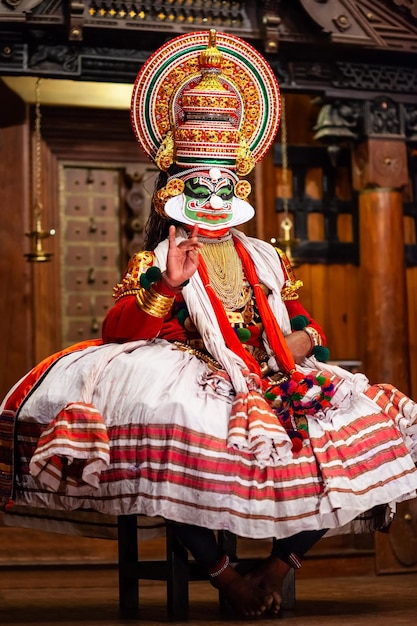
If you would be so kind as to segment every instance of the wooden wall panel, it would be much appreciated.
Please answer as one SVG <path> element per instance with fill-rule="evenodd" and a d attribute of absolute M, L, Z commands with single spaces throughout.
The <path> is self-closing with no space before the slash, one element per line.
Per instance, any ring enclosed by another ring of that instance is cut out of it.
<path fill-rule="evenodd" d="M 362 338 L 360 328 L 360 312 L 358 302 L 359 268 L 349 265 L 310 265 L 304 264 L 294 269 L 297 278 L 301 279 L 305 285 L 299 292 L 301 301 L 308 311 L 322 326 L 326 335 L 331 360 L 360 360 L 362 351 Z"/>
<path fill-rule="evenodd" d="M 27 242 L 24 233 L 28 231 L 29 185 L 28 123 L 25 104 L 11 92 L 0 81 L 0 183 L 1 195 L 0 218 L 0 311 L 2 346 L 0 353 L 0 394 L 2 399 L 8 390 L 27 370 L 32 362 L 33 352 L 30 318 L 30 269 L 23 255 L 26 250 Z"/>
<path fill-rule="evenodd" d="M 55 228 L 57 232 L 56 236 L 46 239 L 44 245 L 44 250 L 54 253 L 51 262 L 33 265 L 32 270 L 33 296 L 32 320 L 34 332 L 34 348 L 33 363 L 38 362 L 50 354 L 61 349 L 64 344 L 62 328 L 62 281 L 61 275 L 62 253 L 60 246 L 60 168 L 63 163 L 86 164 L 90 163 L 92 168 L 98 164 L 114 163 L 121 167 L 129 165 L 134 167 L 134 161 L 141 162 L 145 160 L 130 128 L 130 119 L 127 111 L 92 110 L 79 108 L 47 107 L 41 107 L 42 119 L 42 187 L 43 225 L 44 229 Z M 112 286 L 108 286 L 111 295 Z"/>
<path fill-rule="evenodd" d="M 34 151 L 33 130 L 34 126 L 33 111 L 0 80 L 0 184 L 2 191 L 2 204 L 0 212 L 0 313 L 5 344 L 0 357 L 0 392 L 2 398 L 13 384 L 37 362 L 62 347 L 61 326 L 61 297 L 59 236 L 51 237 L 43 241 L 43 249 L 53 254 L 51 262 L 29 264 L 24 256 L 30 249 L 30 239 L 24 235 L 33 229 L 34 182 L 32 174 Z M 61 160 L 108 162 L 130 165 L 133 172 L 135 162 L 146 162 L 131 131 L 129 112 L 41 106 L 41 156 L 42 174 L 41 199 L 43 208 L 42 229 L 59 228 L 59 165 Z"/>
<path fill-rule="evenodd" d="M 277 236 L 278 220 L 275 209 L 275 202 L 277 194 L 276 185 L 276 169 L 273 162 L 272 153 L 268 152 L 260 163 L 255 167 L 256 187 L 256 193 L 254 197 L 253 193 L 249 199 L 255 208 L 256 230 L 256 236 L 268 242 L 272 236 Z"/>

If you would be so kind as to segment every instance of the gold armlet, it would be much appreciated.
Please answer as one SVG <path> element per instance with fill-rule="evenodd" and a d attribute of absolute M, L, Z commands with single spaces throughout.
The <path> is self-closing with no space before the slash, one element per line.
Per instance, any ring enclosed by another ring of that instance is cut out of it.
<path fill-rule="evenodd" d="M 152 316 L 159 318 L 165 317 L 171 309 L 175 300 L 175 297 L 170 297 L 159 294 L 151 285 L 148 290 L 143 288 L 139 290 L 136 296 L 136 302 L 140 309 Z"/>
<path fill-rule="evenodd" d="M 134 254 L 129 261 L 126 273 L 121 282 L 115 285 L 113 289 L 113 297 L 116 303 L 122 297 L 126 295 L 135 295 L 141 289 L 140 278 L 141 275 L 147 272 L 147 270 L 153 266 L 155 260 L 153 252 L 144 251 Z"/>
<path fill-rule="evenodd" d="M 132 289 L 126 290 L 122 292 L 118 295 L 117 296 L 113 296 L 115 299 L 115 303 L 116 303 L 122 298 L 125 296 L 133 295 L 137 295 L 137 294 L 140 290 L 140 288 L 134 288 L 136 289 Z"/>
<path fill-rule="evenodd" d="M 296 291 L 303 286 L 303 282 L 301 280 L 297 280 L 292 283 L 290 281 L 286 281 L 286 282 L 281 290 L 281 296 L 284 301 L 290 301 L 299 299 L 299 295 Z"/>

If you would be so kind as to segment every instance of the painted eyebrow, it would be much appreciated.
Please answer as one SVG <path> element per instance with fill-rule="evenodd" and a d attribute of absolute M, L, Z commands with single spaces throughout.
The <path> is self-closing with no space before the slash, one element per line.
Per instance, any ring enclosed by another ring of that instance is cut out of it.
<path fill-rule="evenodd" d="M 192 188 L 196 188 L 200 186 L 208 187 L 212 187 L 213 185 L 210 180 L 210 179 L 203 177 L 196 177 L 189 180 L 188 180 L 186 184 Z"/>
<path fill-rule="evenodd" d="M 186 185 L 187 193 L 190 197 L 195 198 L 203 196 L 209 196 L 213 191 L 213 189 L 203 184 L 197 179 L 192 179 L 192 181 L 187 181 Z"/>

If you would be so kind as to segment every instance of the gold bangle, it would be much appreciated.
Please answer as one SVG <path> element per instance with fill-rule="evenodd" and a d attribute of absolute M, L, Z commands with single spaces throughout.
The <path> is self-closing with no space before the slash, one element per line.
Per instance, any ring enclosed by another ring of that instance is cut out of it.
<path fill-rule="evenodd" d="M 309 337 L 311 342 L 311 351 L 313 351 L 314 347 L 323 345 L 322 344 L 322 340 L 321 336 L 318 331 L 314 328 L 310 326 L 307 326 L 302 329 Z"/>
<path fill-rule="evenodd" d="M 165 317 L 171 309 L 175 299 L 175 297 L 164 296 L 156 291 L 151 284 L 149 289 L 140 289 L 136 296 L 136 302 L 140 309 L 152 316 L 159 318 Z"/>

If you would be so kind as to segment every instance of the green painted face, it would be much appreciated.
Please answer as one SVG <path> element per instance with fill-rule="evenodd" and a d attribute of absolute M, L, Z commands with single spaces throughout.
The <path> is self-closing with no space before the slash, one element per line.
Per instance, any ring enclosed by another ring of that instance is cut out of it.
<path fill-rule="evenodd" d="M 203 226 L 215 226 L 228 225 L 231 221 L 233 217 L 232 200 L 233 202 L 234 184 L 230 178 L 225 177 L 221 177 L 214 181 L 211 177 L 197 176 L 187 180 L 183 191 L 184 197 L 183 212 L 187 219 Z"/>
<path fill-rule="evenodd" d="M 172 194 L 165 204 L 164 209 L 167 216 L 180 223 L 188 225 L 197 224 L 202 232 L 207 231 L 218 232 L 249 221 L 254 215 L 254 209 L 247 201 L 240 198 L 235 195 L 236 186 L 241 182 L 235 174 L 227 170 L 222 171 L 219 167 L 211 167 L 206 170 L 197 168 L 184 172 L 184 176 L 177 175 L 185 183 L 182 192 Z M 178 189 L 174 183 L 174 191 L 178 191 L 182 187 L 177 180 Z"/>

